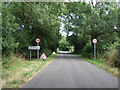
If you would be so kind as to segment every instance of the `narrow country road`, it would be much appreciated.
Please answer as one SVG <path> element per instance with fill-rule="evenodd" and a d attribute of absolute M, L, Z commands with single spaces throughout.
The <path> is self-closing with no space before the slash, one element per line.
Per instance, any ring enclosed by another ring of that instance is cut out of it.
<path fill-rule="evenodd" d="M 82 59 L 81 59 L 77 56 L 72 54 L 63 52 L 64 53 L 59 54 L 55 60 L 50 64 L 44 68 L 31 80 L 25 84 L 24 84 L 22 88 L 118 88 L 118 79 L 105 71 L 100 69 L 93 65 L 87 62 Z"/>

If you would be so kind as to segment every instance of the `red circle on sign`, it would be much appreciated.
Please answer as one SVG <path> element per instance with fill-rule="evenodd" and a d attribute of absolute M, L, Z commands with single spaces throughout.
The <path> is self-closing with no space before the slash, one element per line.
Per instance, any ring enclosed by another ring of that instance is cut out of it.
<path fill-rule="evenodd" d="M 97 43 L 97 39 L 93 39 L 92 41 L 93 43 Z"/>
<path fill-rule="evenodd" d="M 38 38 L 36 38 L 36 43 L 40 43 L 40 39 Z"/>

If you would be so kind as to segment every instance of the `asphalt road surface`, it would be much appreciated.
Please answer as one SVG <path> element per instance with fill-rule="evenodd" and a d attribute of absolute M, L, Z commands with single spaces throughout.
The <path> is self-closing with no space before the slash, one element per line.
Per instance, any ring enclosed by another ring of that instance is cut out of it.
<path fill-rule="evenodd" d="M 63 52 L 62 53 L 58 55 L 56 59 L 50 64 L 44 68 L 35 76 L 28 82 L 23 85 L 22 88 L 118 88 L 118 79 L 105 71 L 101 69 L 100 69 L 93 65 L 87 62 L 75 55 L 69 53 Z"/>

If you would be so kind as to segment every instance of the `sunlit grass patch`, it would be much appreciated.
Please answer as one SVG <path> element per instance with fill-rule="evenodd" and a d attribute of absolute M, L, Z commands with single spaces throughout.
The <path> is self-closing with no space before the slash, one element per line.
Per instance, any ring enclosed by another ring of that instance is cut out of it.
<path fill-rule="evenodd" d="M 41 68 L 42 68 L 52 61 L 56 56 L 57 55 L 53 55 L 49 57 L 47 58 L 49 59 L 42 61 L 44 60 L 37 59 L 27 60 L 14 57 L 13 59 L 15 60 L 10 60 L 5 64 L 3 66 L 3 70 L 2 68 L 3 72 L 2 74 L 3 82 L 3 88 L 18 88 L 22 86 L 20 85 L 22 85 L 27 81 L 31 79 L 37 72 L 41 70 Z"/>

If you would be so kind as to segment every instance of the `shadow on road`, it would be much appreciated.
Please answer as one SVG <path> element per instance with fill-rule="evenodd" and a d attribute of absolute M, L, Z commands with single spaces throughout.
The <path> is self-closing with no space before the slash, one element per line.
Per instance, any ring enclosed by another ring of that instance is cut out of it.
<path fill-rule="evenodd" d="M 79 59 L 79 60 L 81 59 L 77 56 L 68 51 L 59 51 L 59 56 L 58 54 L 57 58 L 62 59 L 63 58 L 68 60 L 75 59 Z"/>

